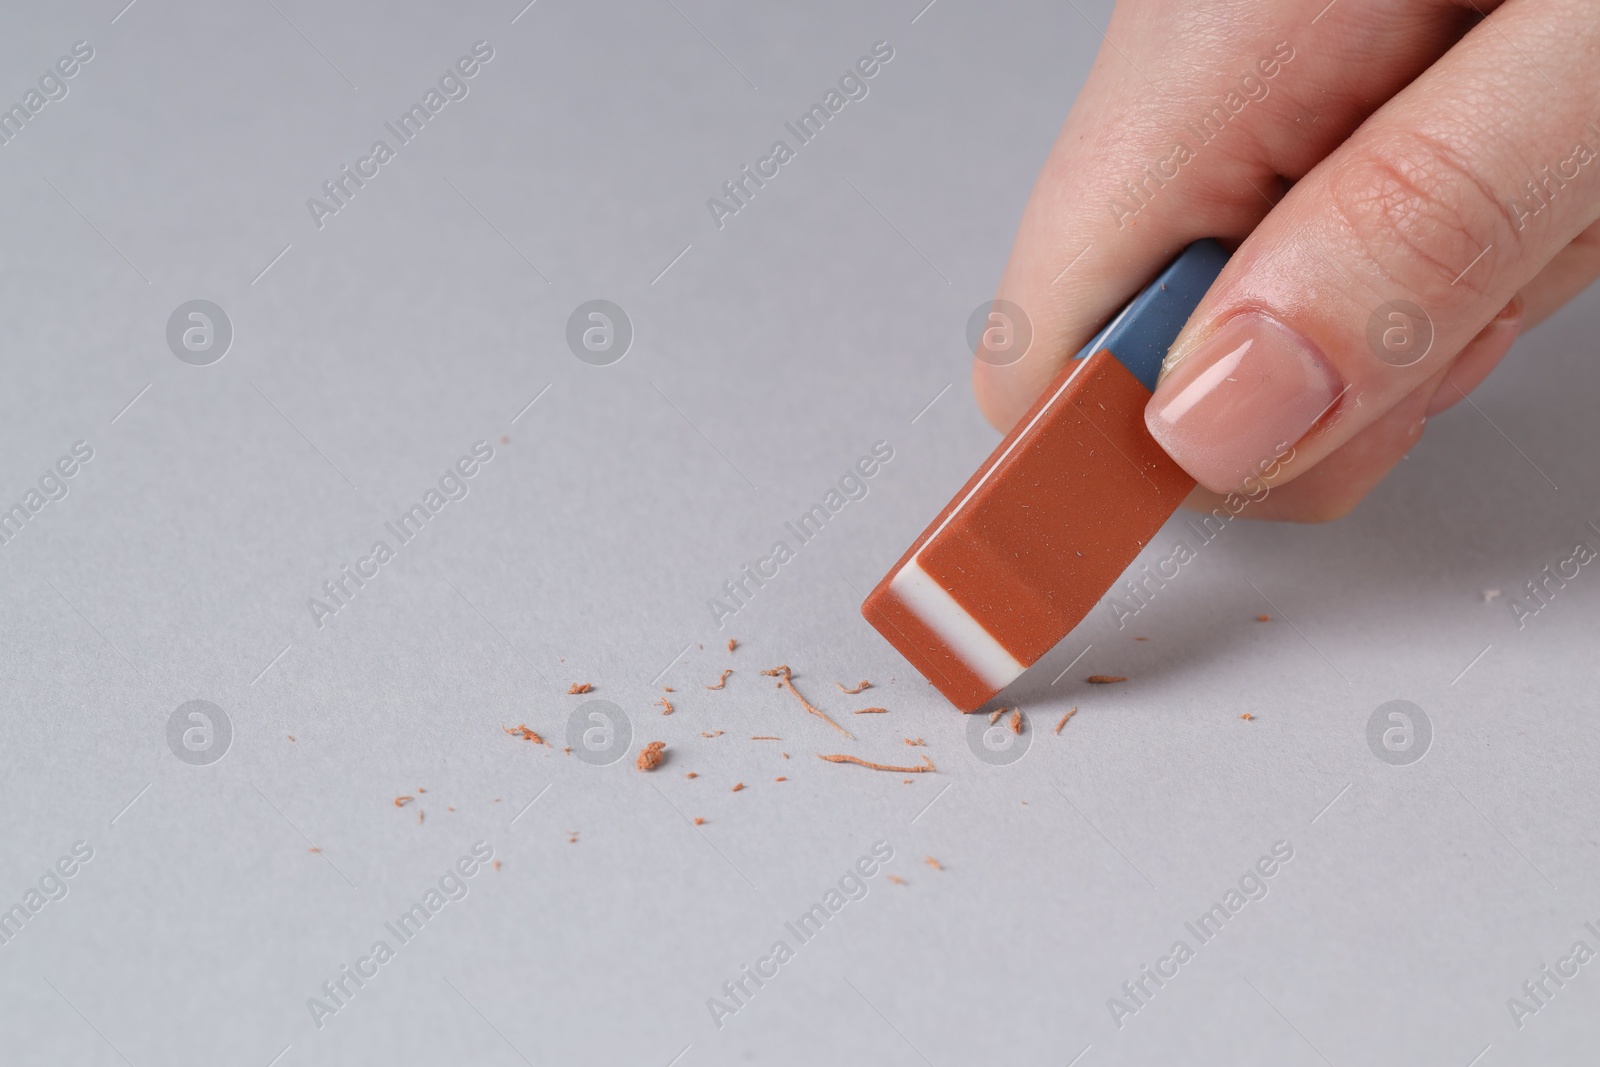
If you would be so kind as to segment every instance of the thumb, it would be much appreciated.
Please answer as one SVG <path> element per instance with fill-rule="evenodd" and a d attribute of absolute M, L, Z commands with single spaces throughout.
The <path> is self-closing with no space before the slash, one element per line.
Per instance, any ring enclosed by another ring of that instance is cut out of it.
<path fill-rule="evenodd" d="M 1156 441 L 1205 488 L 1225 494 L 1272 469 L 1268 482 L 1288 481 L 1336 451 L 1445 369 L 1515 295 L 1600 214 L 1600 171 L 1592 164 L 1600 147 L 1600 129 L 1587 122 L 1586 95 L 1550 101 L 1538 72 L 1519 59 L 1534 40 L 1550 37 L 1539 26 L 1559 0 L 1504 7 L 1384 107 L 1290 191 L 1242 245 L 1174 345 L 1145 417 Z M 1600 81 L 1585 54 L 1593 44 L 1582 32 L 1551 41 L 1540 62 L 1590 84 Z M 1559 169 L 1570 159 L 1577 170 L 1531 209 L 1529 160 L 1553 160 Z M 1297 461 L 1285 466 L 1272 462 L 1291 446 Z"/>

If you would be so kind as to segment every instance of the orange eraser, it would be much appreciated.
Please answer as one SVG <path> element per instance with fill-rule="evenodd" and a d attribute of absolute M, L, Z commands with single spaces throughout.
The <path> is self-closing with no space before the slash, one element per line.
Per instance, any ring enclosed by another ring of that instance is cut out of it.
<path fill-rule="evenodd" d="M 1164 352 L 1228 257 L 1214 242 L 1200 242 L 1184 253 L 1064 370 L 878 585 L 861 606 L 864 617 L 958 708 L 973 711 L 1022 674 L 1084 618 L 1192 490 L 1195 483 L 1149 436 L 1143 416 Z"/>

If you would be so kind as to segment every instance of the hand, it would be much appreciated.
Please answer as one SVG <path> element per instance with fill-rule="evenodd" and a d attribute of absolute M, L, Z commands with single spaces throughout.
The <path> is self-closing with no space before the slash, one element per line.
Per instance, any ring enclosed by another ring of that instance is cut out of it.
<path fill-rule="evenodd" d="M 1033 349 L 1010 367 L 975 360 L 973 388 L 989 421 L 1008 429 L 1078 347 L 1188 242 L 1212 235 L 1238 250 L 1171 350 L 1145 417 L 1152 435 L 1205 489 L 1190 500 L 1207 508 L 1260 472 L 1272 490 L 1243 514 L 1315 522 L 1346 514 L 1419 439 L 1426 417 L 1444 410 L 1482 382 L 1520 334 L 1571 299 L 1600 272 L 1600 0 L 1121 0 L 1102 49 L 1034 188 L 998 292 L 1033 319 Z M 1272 457 L 1289 446 L 1293 460 L 1271 466 Z"/>

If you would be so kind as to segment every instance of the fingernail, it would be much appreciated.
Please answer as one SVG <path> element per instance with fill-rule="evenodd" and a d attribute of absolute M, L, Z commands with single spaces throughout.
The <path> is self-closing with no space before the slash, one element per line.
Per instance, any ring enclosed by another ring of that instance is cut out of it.
<path fill-rule="evenodd" d="M 1297 443 L 1340 394 L 1343 385 L 1329 360 L 1305 338 L 1262 313 L 1250 312 L 1235 315 L 1171 366 L 1146 408 L 1146 425 L 1157 441 L 1199 484 L 1218 493 L 1232 492 L 1260 473 L 1283 446 Z"/>

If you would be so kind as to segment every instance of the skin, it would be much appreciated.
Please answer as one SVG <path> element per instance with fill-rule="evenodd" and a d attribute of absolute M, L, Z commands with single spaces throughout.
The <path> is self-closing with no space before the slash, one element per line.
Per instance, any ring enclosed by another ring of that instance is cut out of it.
<path fill-rule="evenodd" d="M 1460 401 L 1488 376 L 1517 339 L 1600 276 L 1600 157 L 1583 162 L 1579 142 L 1600 153 L 1600 0 L 1258 0 L 1121 0 L 1096 62 L 1035 185 L 997 294 L 1031 318 L 1035 341 L 1025 357 L 1007 367 L 975 359 L 972 383 L 982 411 L 995 427 L 1008 430 L 1080 346 L 1189 241 L 1216 236 L 1235 254 L 1173 347 L 1146 419 L 1157 439 L 1201 484 L 1189 504 L 1209 510 L 1231 486 L 1207 457 L 1248 453 L 1245 419 L 1216 418 L 1179 441 L 1160 417 L 1185 378 L 1208 360 L 1206 341 L 1228 323 L 1264 315 L 1314 354 L 1317 382 L 1299 398 L 1316 418 L 1284 427 L 1295 458 L 1266 478 L 1273 491 L 1243 513 L 1255 518 L 1321 522 L 1348 513 L 1417 442 L 1427 418 Z M 1395 300 L 1420 307 L 1434 338 L 1424 355 L 1404 367 L 1378 358 L 1368 327 Z M 1238 106 L 1208 142 L 1194 128 L 1231 91 Z M 1329 383 L 1338 396 L 1316 416 Z M 1255 410 L 1293 408 L 1261 400 Z M 1175 163 L 1179 142 L 1193 150 Z M 1141 200 L 1128 189 L 1143 180 Z"/>

